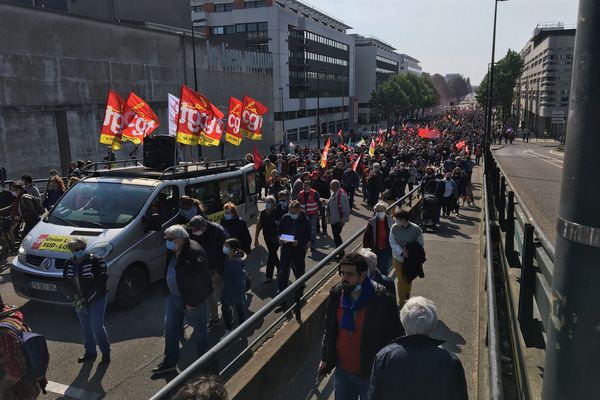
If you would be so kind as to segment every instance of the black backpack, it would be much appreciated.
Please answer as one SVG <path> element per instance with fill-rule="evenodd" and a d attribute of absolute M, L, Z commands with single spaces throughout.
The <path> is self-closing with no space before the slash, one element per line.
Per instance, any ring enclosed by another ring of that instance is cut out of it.
<path fill-rule="evenodd" d="M 49 363 L 49 354 L 46 340 L 44 336 L 33 332 L 24 332 L 13 325 L 9 323 L 0 323 L 0 328 L 4 328 L 13 332 L 20 339 L 21 349 L 27 362 L 27 371 L 22 380 L 39 385 L 45 395 L 45 378 Z"/>

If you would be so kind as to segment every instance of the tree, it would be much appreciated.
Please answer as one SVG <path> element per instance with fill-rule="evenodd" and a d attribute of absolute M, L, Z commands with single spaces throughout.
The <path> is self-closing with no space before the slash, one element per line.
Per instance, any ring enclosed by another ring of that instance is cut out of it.
<path fill-rule="evenodd" d="M 470 91 L 465 80 L 462 76 L 457 76 L 449 79 L 448 81 L 448 85 L 451 94 L 451 98 L 458 99 L 462 98 L 467 95 Z"/>
<path fill-rule="evenodd" d="M 494 71 L 493 99 L 492 107 L 500 107 L 503 123 L 510 117 L 512 104 L 514 97 L 514 88 L 521 74 L 523 66 L 523 61 L 520 55 L 516 52 L 509 49 L 505 57 L 500 60 L 495 66 Z M 476 94 L 477 102 L 481 105 L 487 108 L 489 77 L 489 72 L 487 73 L 478 89 Z"/>

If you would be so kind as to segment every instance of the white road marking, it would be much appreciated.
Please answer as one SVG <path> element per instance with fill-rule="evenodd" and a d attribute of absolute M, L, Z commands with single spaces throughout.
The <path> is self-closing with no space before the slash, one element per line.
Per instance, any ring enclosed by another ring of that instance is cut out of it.
<path fill-rule="evenodd" d="M 47 391 L 53 393 L 73 399 L 82 400 L 96 400 L 101 398 L 103 396 L 101 394 L 95 393 L 71 386 L 69 386 L 52 381 L 48 381 L 46 388 Z"/>
<path fill-rule="evenodd" d="M 564 161 L 553 158 L 554 157 L 547 156 L 537 153 L 533 150 L 524 150 L 524 153 L 528 154 L 533 156 L 539 160 L 546 163 L 562 169 L 564 165 L 562 165 Z M 559 163 L 561 164 L 556 164 Z"/>
<path fill-rule="evenodd" d="M 564 152 L 559 152 L 552 150 L 550 150 L 550 153 L 560 157 L 563 158 L 564 158 Z"/>

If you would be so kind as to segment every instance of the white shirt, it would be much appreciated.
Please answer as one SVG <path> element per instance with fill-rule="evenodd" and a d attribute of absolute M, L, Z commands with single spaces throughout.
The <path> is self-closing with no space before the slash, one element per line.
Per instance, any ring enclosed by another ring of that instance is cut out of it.
<path fill-rule="evenodd" d="M 443 196 L 445 197 L 449 197 L 451 196 L 453 192 L 452 185 L 452 181 L 450 180 L 445 180 L 445 190 Z"/>

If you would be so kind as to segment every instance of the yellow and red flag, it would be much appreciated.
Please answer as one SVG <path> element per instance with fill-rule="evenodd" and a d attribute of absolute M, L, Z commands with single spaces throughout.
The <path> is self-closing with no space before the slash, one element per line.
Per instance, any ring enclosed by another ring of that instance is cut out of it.
<path fill-rule="evenodd" d="M 262 140 L 262 134 L 261 130 L 263 123 L 263 115 L 268 112 L 268 108 L 259 102 L 250 97 L 245 94 L 243 102 L 243 108 L 241 118 L 241 125 L 240 129 L 243 135 L 254 140 Z"/>
<path fill-rule="evenodd" d="M 240 145 L 243 138 L 242 134 L 240 133 L 241 119 L 243 104 L 240 100 L 234 97 L 230 97 L 228 113 L 227 118 L 226 137 L 226 141 L 236 146 Z"/>
<path fill-rule="evenodd" d="M 352 168 L 355 172 L 360 162 L 362 155 L 359 155 L 356 159 L 352 165 Z"/>
<path fill-rule="evenodd" d="M 331 138 L 328 138 L 328 139 L 323 150 L 323 151 L 320 164 L 322 168 L 326 168 L 327 164 L 327 160 L 328 154 L 330 148 L 331 142 Z"/>
<path fill-rule="evenodd" d="M 199 144 L 206 146 L 219 146 L 223 130 L 222 129 L 222 121 L 224 114 L 215 106 L 211 102 L 210 107 L 210 114 L 213 116 L 207 118 L 207 121 L 202 130 Z"/>
<path fill-rule="evenodd" d="M 211 103 L 206 96 L 194 91 L 183 84 L 181 87 L 179 111 L 177 121 L 177 130 L 176 139 L 178 143 L 189 145 L 204 144 L 205 140 L 205 135 L 204 133 L 214 117 L 214 111 Z M 216 127 L 208 128 L 209 133 L 213 131 Z"/>
<path fill-rule="evenodd" d="M 121 135 L 124 125 L 124 117 L 123 112 L 125 104 L 125 100 L 116 92 L 112 90 L 109 90 L 105 112 L 105 116 L 101 130 L 100 143 L 108 145 L 112 145 L 115 143 L 115 139 Z"/>
<path fill-rule="evenodd" d="M 376 145 L 374 139 L 372 139 L 371 142 L 369 149 L 369 156 L 373 157 L 375 155 L 375 151 Z"/>
<path fill-rule="evenodd" d="M 124 110 L 125 120 L 127 124 L 122 133 L 122 138 L 132 142 L 137 145 L 143 143 L 144 138 L 147 136 L 159 126 L 159 122 L 158 118 L 149 105 L 141 98 L 131 91 L 128 97 Z"/>
<path fill-rule="evenodd" d="M 260 167 L 263 161 L 263 159 L 257 149 L 255 144 L 253 144 L 253 154 L 254 166 L 257 171 Z"/>

